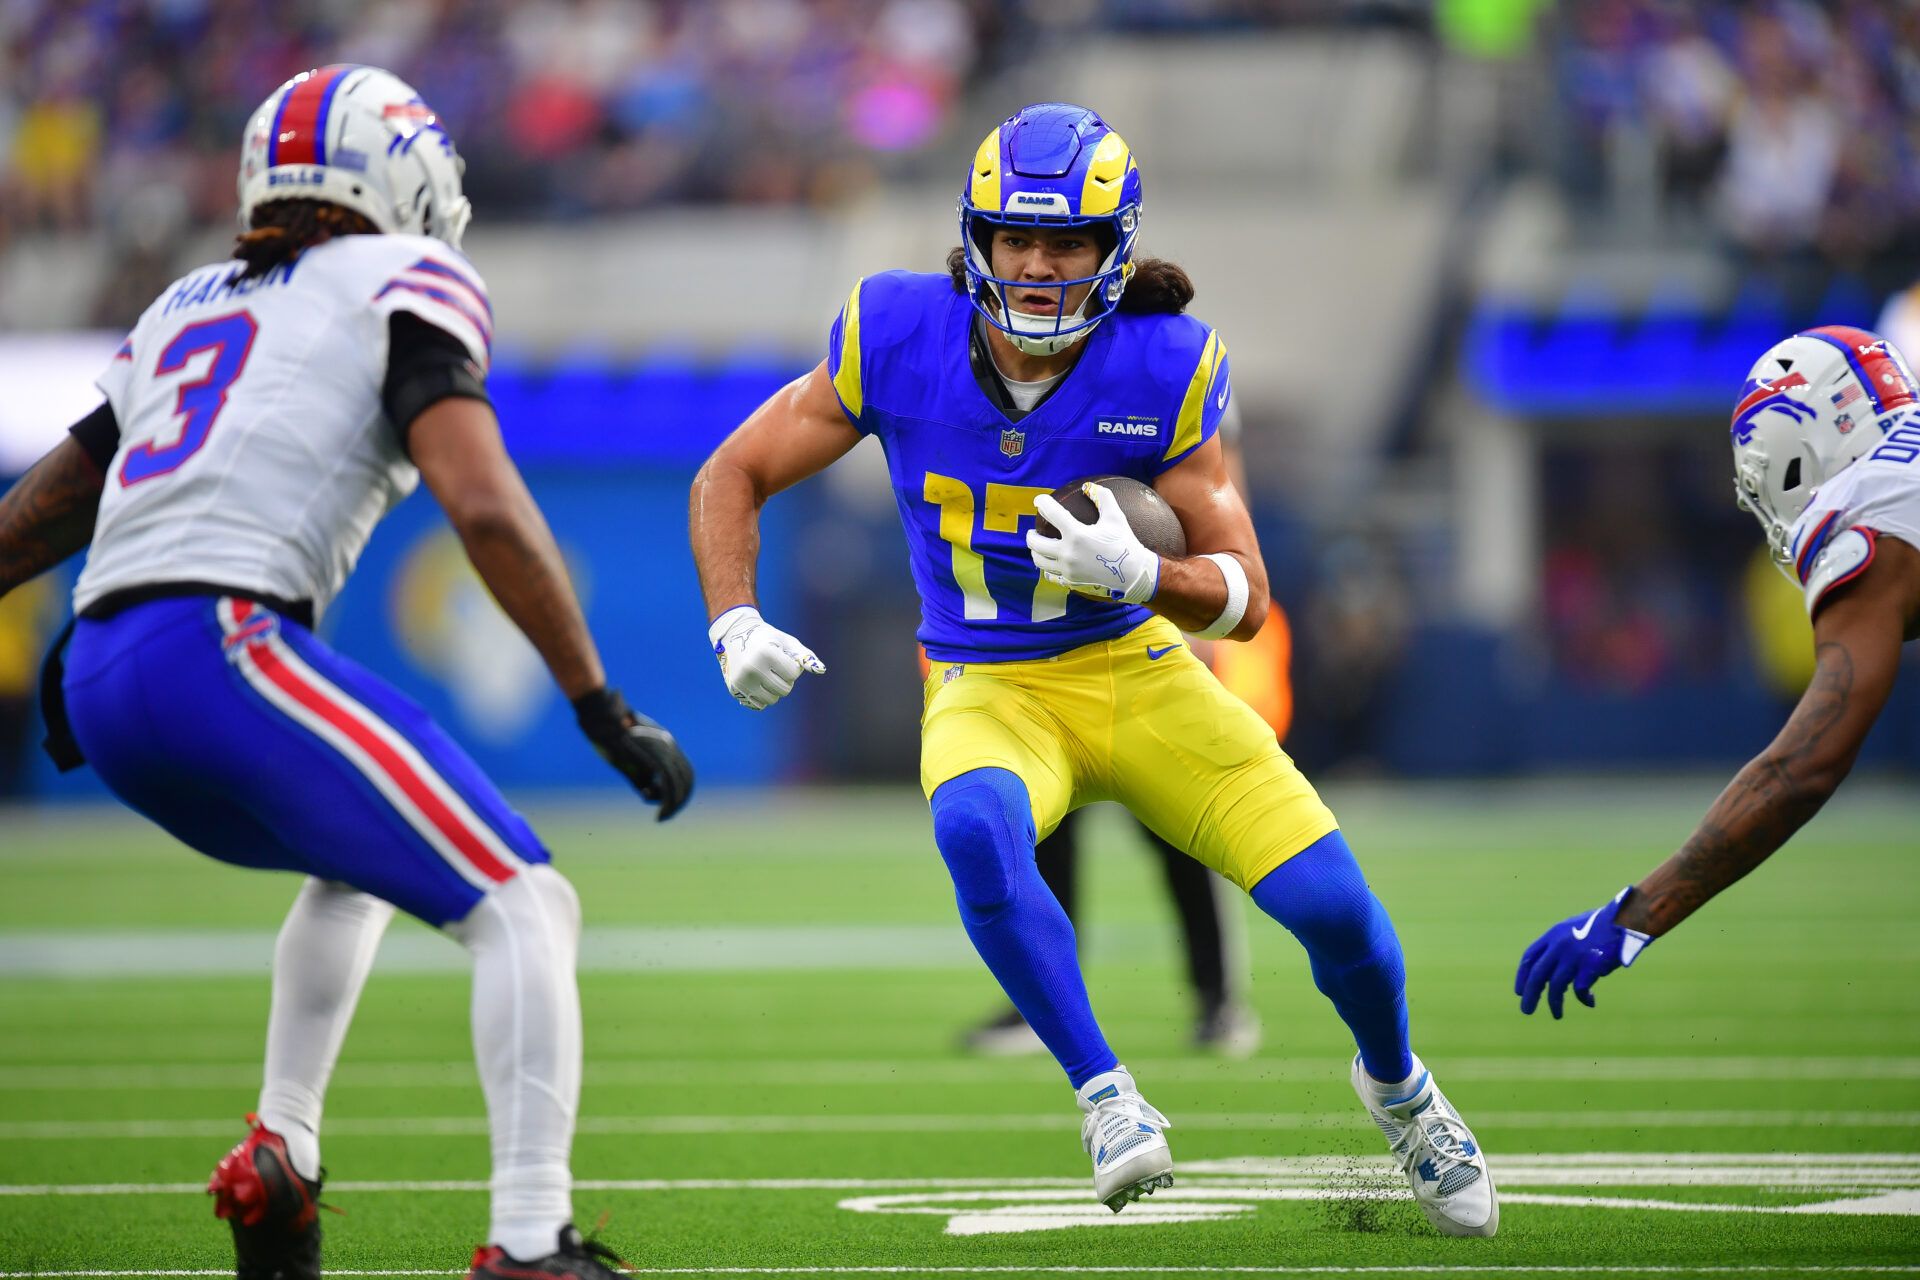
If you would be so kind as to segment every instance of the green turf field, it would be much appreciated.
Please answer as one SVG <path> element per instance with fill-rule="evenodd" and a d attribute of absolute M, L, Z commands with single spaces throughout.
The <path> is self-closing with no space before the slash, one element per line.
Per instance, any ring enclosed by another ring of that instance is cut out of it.
<path fill-rule="evenodd" d="M 1086 878 L 1089 981 L 1110 1037 L 1174 1128 L 1179 1184 L 1117 1217 L 1093 1203 L 1070 1093 L 1048 1062 L 970 1060 L 954 1052 L 956 1033 L 995 1006 L 995 988 L 967 951 L 918 799 L 909 792 L 706 796 L 689 818 L 658 830 L 636 809 L 532 809 L 585 901 L 587 1060 L 576 1204 L 641 1271 L 688 1274 L 1430 1273 L 1738 1274 L 1920 1271 L 1920 875 L 1913 864 L 1920 807 L 1898 789 L 1857 786 L 1758 876 L 1599 988 L 1600 1009 L 1522 1020 L 1508 991 L 1519 950 L 1548 922 L 1600 902 L 1683 836 L 1715 784 L 1332 790 L 1331 797 L 1406 943 L 1416 1044 L 1489 1150 L 1505 1206 L 1496 1240 L 1439 1239 L 1404 1198 L 1345 1080 L 1350 1047 L 1285 933 L 1250 915 L 1248 934 L 1266 1049 L 1244 1063 L 1192 1057 L 1175 949 L 1152 865 L 1115 816 L 1102 816 Z M 254 1101 L 267 991 L 263 959 L 295 881 L 205 863 L 116 814 L 0 813 L 0 1276 L 218 1274 L 232 1253 L 199 1188 Z M 328 1264 L 342 1274 L 455 1273 L 485 1230 L 486 1137 L 467 1039 L 464 952 L 405 921 L 392 930 L 338 1071 L 327 1114 Z"/>

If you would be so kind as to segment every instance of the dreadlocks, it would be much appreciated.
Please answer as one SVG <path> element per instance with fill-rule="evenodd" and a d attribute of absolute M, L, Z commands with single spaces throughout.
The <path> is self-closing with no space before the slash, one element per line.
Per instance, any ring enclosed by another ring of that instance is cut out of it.
<path fill-rule="evenodd" d="M 241 279 L 257 277 L 297 256 L 301 251 L 339 235 L 376 234 L 377 228 L 363 215 L 333 203 L 309 199 L 289 199 L 259 205 L 253 212 L 251 229 L 237 235 L 233 257 L 246 263 Z"/>

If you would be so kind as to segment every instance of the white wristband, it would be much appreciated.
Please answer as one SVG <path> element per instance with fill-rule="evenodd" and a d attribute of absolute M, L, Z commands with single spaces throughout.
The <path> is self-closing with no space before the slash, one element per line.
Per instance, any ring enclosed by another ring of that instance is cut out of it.
<path fill-rule="evenodd" d="M 1236 557 L 1225 553 L 1212 553 L 1197 558 L 1213 562 L 1223 575 L 1227 591 L 1227 601 L 1221 613 L 1205 630 L 1197 633 L 1198 638 L 1212 640 L 1224 638 L 1236 628 L 1244 616 L 1249 602 L 1250 586 L 1244 567 Z"/>
<path fill-rule="evenodd" d="M 754 605 L 738 605 L 726 610 L 711 622 L 708 633 L 710 644 L 718 645 L 724 635 L 745 619 L 737 617 L 743 609 L 755 622 L 761 619 Z"/>

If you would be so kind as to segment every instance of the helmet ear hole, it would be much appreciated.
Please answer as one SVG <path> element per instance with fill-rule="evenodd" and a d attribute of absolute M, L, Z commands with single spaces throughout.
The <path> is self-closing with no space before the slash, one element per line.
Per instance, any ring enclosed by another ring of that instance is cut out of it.
<path fill-rule="evenodd" d="M 1802 462 L 1798 456 L 1789 461 L 1783 477 L 1782 488 L 1786 491 L 1796 490 L 1800 485 L 1802 476 Z"/>

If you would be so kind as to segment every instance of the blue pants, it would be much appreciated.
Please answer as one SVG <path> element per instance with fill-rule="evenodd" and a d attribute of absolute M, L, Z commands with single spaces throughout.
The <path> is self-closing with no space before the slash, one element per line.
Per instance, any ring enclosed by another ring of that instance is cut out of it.
<path fill-rule="evenodd" d="M 349 884 L 437 926 L 464 918 L 489 889 L 550 856 L 532 831 L 461 749 L 418 706 L 367 671 L 330 650 L 303 627 L 251 602 L 227 597 L 189 597 L 138 604 L 105 621 L 79 620 L 68 652 L 64 687 L 74 735 L 96 772 L 120 799 L 201 853 L 239 866 L 294 871 Z"/>

